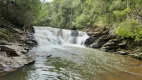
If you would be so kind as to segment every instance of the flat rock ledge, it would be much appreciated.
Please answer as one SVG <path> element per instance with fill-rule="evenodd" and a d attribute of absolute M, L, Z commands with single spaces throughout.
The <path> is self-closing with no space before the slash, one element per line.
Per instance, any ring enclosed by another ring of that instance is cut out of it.
<path fill-rule="evenodd" d="M 105 28 L 101 27 L 94 27 L 96 28 L 91 28 L 86 30 L 86 32 L 90 37 L 85 41 L 84 45 L 91 48 L 100 49 L 105 52 L 109 52 L 122 55 L 129 56 L 138 60 L 142 60 L 142 40 L 136 41 L 135 41 L 132 39 L 126 38 L 124 39 L 119 36 L 115 34 L 114 35 L 113 29 L 106 28 L 104 27 Z"/>
<path fill-rule="evenodd" d="M 14 71 L 28 64 L 34 63 L 35 61 L 35 55 L 33 51 L 30 51 L 33 46 L 29 46 L 28 44 L 24 43 L 23 42 L 22 46 L 18 44 L 20 43 L 8 43 L 10 44 L 5 43 L 1 45 L 0 46 L 0 75 L 2 75 L 8 72 Z"/>

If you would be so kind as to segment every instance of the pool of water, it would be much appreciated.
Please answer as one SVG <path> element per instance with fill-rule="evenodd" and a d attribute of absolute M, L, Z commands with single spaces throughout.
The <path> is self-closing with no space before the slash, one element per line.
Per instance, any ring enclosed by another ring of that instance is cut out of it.
<path fill-rule="evenodd" d="M 1 77 L 0 80 L 142 80 L 142 62 L 134 59 L 127 56 L 123 56 L 115 54 L 109 53 L 104 52 L 100 50 L 87 48 L 79 46 L 69 46 L 65 45 L 67 46 L 42 46 L 42 48 L 38 48 L 40 47 L 33 49 L 33 50 L 36 54 L 37 55 L 35 64 L 24 67 L 14 72 L 9 73 Z M 46 57 L 50 55 L 52 56 L 50 57 Z"/>

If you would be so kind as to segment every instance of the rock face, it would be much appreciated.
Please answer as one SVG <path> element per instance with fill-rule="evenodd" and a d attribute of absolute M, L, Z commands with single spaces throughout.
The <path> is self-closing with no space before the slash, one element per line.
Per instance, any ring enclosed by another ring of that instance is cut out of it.
<path fill-rule="evenodd" d="M 20 33 L 16 33 L 16 37 L 14 38 L 16 38 L 15 42 L 11 43 L 8 43 L 10 42 L 0 40 L 0 73 L 5 72 L 11 71 L 16 69 L 22 67 L 27 64 L 32 63 L 35 61 L 35 56 L 34 52 L 30 51 L 32 48 L 33 47 L 38 44 L 36 42 L 35 40 L 31 40 L 26 36 L 24 35 L 26 34 L 21 31 Z"/>
<path fill-rule="evenodd" d="M 85 46 L 89 46 L 89 45 L 93 44 L 94 40 L 95 41 L 94 37 L 90 37 L 87 39 L 86 40 L 84 44 Z"/>
<path fill-rule="evenodd" d="M 114 52 L 120 47 L 118 46 L 119 40 L 115 39 L 113 39 L 109 41 L 103 45 L 101 49 L 102 49 L 107 52 Z"/>
<path fill-rule="evenodd" d="M 142 60 L 142 53 L 139 53 L 135 54 L 129 54 L 130 56 L 139 60 Z"/>
<path fill-rule="evenodd" d="M 129 38 L 123 38 L 123 39 L 117 35 L 115 33 L 114 35 L 114 30 L 112 29 L 103 28 L 99 27 L 92 27 L 94 28 L 87 29 L 86 33 L 87 31 L 87 34 L 91 37 L 87 39 L 85 43 L 86 46 L 88 47 L 95 48 L 99 48 L 100 50 L 100 47 L 103 51 L 108 52 L 112 52 L 116 54 L 124 55 L 128 55 L 139 60 L 142 60 L 142 39 L 138 41 L 133 40 L 135 39 Z"/>
<path fill-rule="evenodd" d="M 97 41 L 93 43 L 91 47 L 94 48 L 101 48 L 106 42 L 110 40 L 110 37 L 108 35 L 104 35 L 100 37 Z"/>
<path fill-rule="evenodd" d="M 110 40 L 110 36 L 108 35 L 109 33 L 109 29 L 107 28 L 100 27 L 96 28 L 93 28 L 95 29 L 91 28 L 86 31 L 87 33 L 87 34 L 91 37 L 87 39 L 85 43 L 85 45 L 93 48 L 101 48 L 106 42 Z"/>

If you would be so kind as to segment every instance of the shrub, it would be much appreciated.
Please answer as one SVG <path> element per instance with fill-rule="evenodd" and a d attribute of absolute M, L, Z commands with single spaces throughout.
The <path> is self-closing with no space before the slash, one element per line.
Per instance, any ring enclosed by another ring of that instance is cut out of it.
<path fill-rule="evenodd" d="M 3 28 L 1 29 L 0 30 L 0 40 L 5 40 L 9 41 L 9 42 L 14 40 L 12 32 L 11 32 L 8 30 Z"/>
<path fill-rule="evenodd" d="M 139 23 L 138 21 L 134 20 L 127 20 L 122 22 L 121 22 L 117 28 L 116 30 L 116 34 L 119 34 L 117 35 L 124 37 L 122 38 L 127 37 L 128 37 L 132 38 L 136 40 L 138 40 L 142 39 L 142 27 Z"/>

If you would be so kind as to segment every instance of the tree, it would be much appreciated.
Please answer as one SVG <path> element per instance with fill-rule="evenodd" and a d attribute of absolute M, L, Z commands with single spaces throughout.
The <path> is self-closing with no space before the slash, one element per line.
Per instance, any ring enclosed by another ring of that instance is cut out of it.
<path fill-rule="evenodd" d="M 41 3 L 40 0 L 1 0 L 0 3 L 0 8 L 1 6 L 0 12 L 1 12 L 0 14 L 3 18 L 3 20 L 7 20 L 15 25 L 20 27 L 24 27 L 24 26 L 28 27 L 33 24 L 39 13 Z"/>

